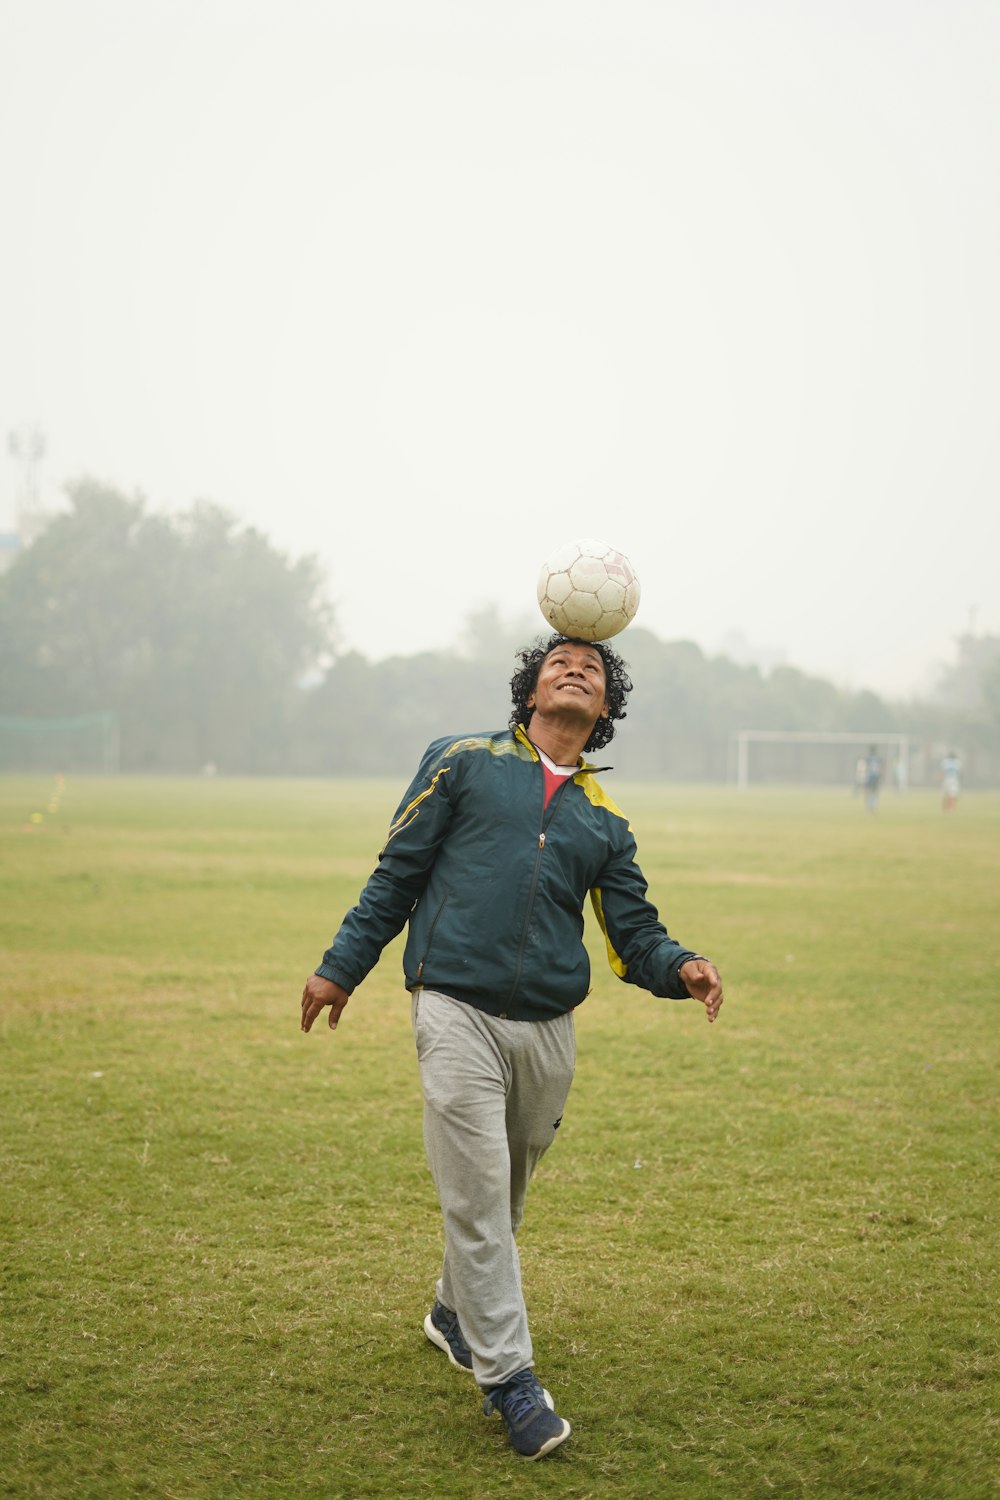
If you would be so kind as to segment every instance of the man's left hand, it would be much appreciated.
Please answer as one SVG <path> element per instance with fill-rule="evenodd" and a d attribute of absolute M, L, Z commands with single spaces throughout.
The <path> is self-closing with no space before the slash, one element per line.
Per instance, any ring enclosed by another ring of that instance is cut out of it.
<path fill-rule="evenodd" d="M 691 995 L 705 1006 L 708 1021 L 713 1023 L 723 1002 L 723 991 L 721 978 L 718 971 L 712 963 L 702 957 L 686 961 L 678 971 L 679 977 Z"/>

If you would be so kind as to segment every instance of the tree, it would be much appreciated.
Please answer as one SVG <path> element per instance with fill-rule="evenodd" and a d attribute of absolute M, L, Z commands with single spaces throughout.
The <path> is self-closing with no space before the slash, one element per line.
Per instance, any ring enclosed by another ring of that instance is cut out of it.
<path fill-rule="evenodd" d="M 211 762 L 230 771 L 264 771 L 282 768 L 289 727 L 305 673 L 326 661 L 332 647 L 332 618 L 323 594 L 318 562 L 308 557 L 293 563 L 272 548 L 263 536 L 214 506 L 200 505 L 177 517 L 150 516 L 141 497 L 128 497 L 91 479 L 69 487 L 70 505 L 0 579 L 0 693 L 5 713 L 45 716 L 110 710 L 119 715 L 123 769 L 194 769 Z"/>
<path fill-rule="evenodd" d="M 996 639 L 992 655 L 983 665 L 980 678 L 981 692 L 987 716 L 994 728 L 1000 728 L 1000 640 Z"/>
<path fill-rule="evenodd" d="M 1000 657 L 1000 637 L 987 634 L 977 636 L 967 632 L 957 639 L 957 661 L 940 673 L 937 688 L 937 699 L 948 707 L 961 709 L 980 716 L 987 706 Z"/>

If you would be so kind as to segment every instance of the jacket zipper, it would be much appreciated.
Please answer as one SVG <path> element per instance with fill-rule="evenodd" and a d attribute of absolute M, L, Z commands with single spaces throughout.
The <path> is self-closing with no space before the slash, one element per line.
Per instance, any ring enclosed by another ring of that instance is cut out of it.
<path fill-rule="evenodd" d="M 552 797 L 548 813 L 543 801 L 542 817 L 538 836 L 536 853 L 527 907 L 518 949 L 514 977 L 508 998 L 507 1005 L 512 1002 L 518 988 L 522 971 L 528 930 L 530 923 L 540 872 L 540 863 L 546 840 L 546 828 L 550 828 L 567 783 L 572 780 L 573 776 L 567 776 Z M 539 772 L 543 775 L 540 763 Z"/>
<path fill-rule="evenodd" d="M 415 977 L 419 980 L 422 976 L 425 962 L 430 950 L 436 928 L 449 898 L 447 892 L 442 899 L 432 921 L 428 933 L 423 956 L 418 965 Z"/>

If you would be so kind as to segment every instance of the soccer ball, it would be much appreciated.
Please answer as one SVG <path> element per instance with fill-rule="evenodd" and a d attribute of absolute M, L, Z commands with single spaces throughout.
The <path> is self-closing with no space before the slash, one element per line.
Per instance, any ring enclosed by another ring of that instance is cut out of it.
<path fill-rule="evenodd" d="M 639 581 L 627 557 L 604 542 L 591 538 L 584 538 L 559 547 L 542 566 L 538 580 L 537 595 L 542 614 L 551 626 L 562 635 L 589 641 L 605 640 L 617 634 L 631 622 L 637 610 L 640 597 Z"/>

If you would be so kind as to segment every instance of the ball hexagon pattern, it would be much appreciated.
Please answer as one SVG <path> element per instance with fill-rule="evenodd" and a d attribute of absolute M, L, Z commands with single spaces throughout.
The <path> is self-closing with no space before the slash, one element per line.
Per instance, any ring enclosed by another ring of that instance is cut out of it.
<path fill-rule="evenodd" d="M 636 615 L 640 597 L 640 581 L 625 554 L 595 538 L 584 538 L 566 544 L 553 552 L 543 565 L 538 578 L 537 597 L 543 616 L 553 629 L 564 635 L 590 641 L 607 640 L 622 631 Z"/>

